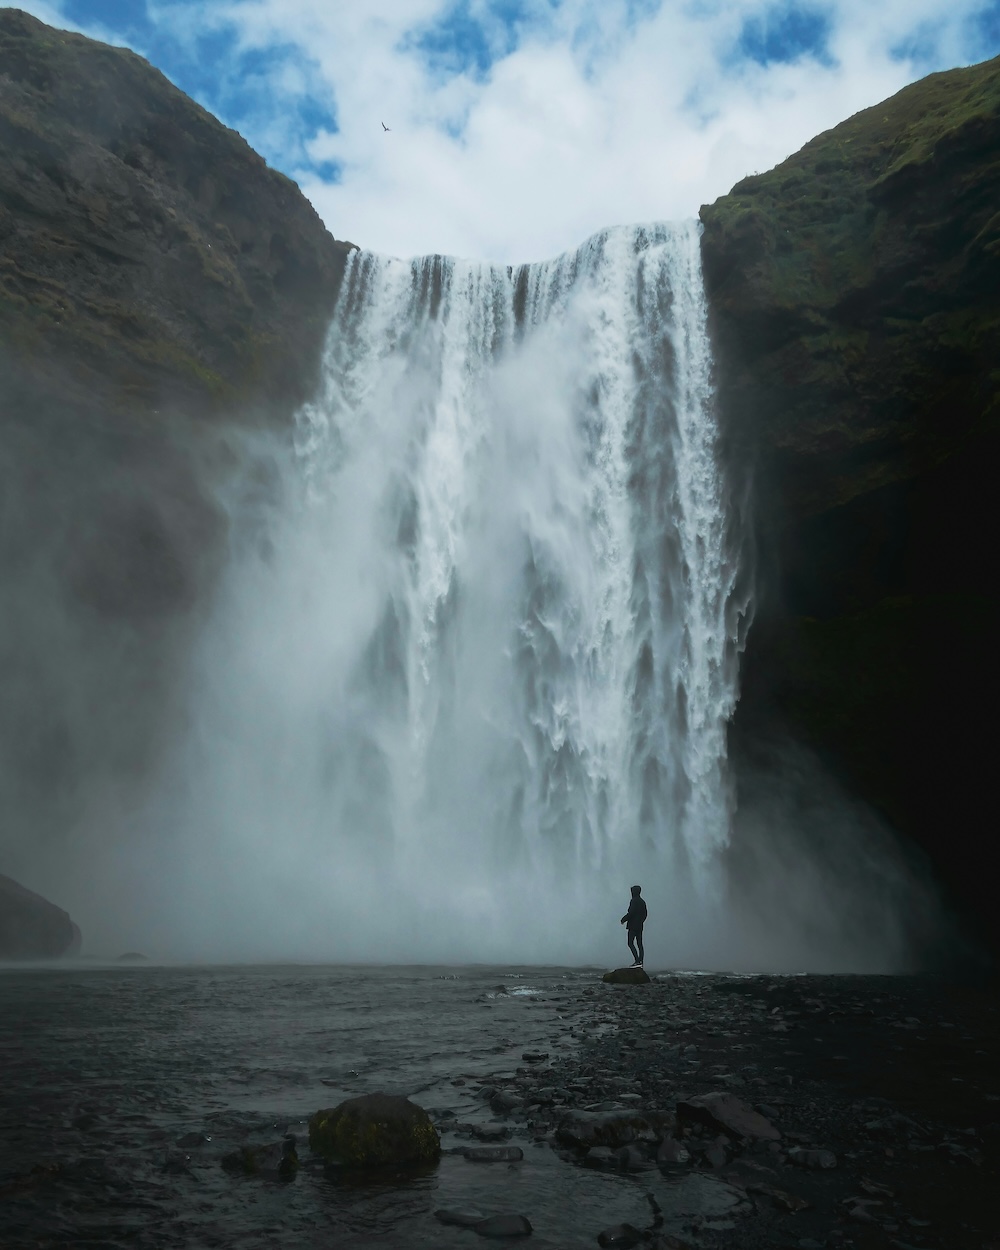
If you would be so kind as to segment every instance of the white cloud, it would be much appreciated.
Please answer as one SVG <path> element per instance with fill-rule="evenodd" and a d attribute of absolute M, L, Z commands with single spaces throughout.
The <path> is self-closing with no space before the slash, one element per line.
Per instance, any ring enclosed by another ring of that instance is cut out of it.
<path fill-rule="evenodd" d="M 743 22 L 768 10 L 764 0 L 723 0 L 697 6 L 672 0 L 632 20 L 625 0 L 527 0 L 517 24 L 517 46 L 486 72 L 447 73 L 420 52 L 415 35 L 449 12 L 442 0 L 372 0 L 362 5 L 331 4 L 326 0 L 246 0 L 180 5 L 161 2 L 151 12 L 160 27 L 177 35 L 231 25 L 243 50 L 293 44 L 313 66 L 309 86 L 337 119 L 338 131 L 315 134 L 304 148 L 315 165 L 328 160 L 342 167 L 339 182 L 324 181 L 314 169 L 289 167 L 336 236 L 400 256 L 437 250 L 503 261 L 535 259 L 564 250 L 602 226 L 617 222 L 690 216 L 748 172 L 770 168 L 823 129 L 884 98 L 921 74 L 988 54 L 969 43 L 968 20 L 984 0 L 880 0 L 838 0 L 829 6 L 829 57 L 765 66 L 732 55 Z M 279 81 L 288 64 L 276 65 L 270 87 L 277 102 L 302 85 Z M 267 150 L 269 129 L 258 117 L 256 135 L 240 118 L 225 117 Z M 920 34 L 925 40 L 921 63 L 892 54 Z M 485 37 L 494 54 L 503 52 L 503 31 L 492 17 Z M 484 0 L 471 0 L 470 14 L 489 15 Z M 282 152 L 265 151 L 279 165 Z"/>

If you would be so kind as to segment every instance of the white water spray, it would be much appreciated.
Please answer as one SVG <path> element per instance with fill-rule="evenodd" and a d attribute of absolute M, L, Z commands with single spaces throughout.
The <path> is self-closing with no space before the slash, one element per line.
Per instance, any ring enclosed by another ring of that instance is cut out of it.
<path fill-rule="evenodd" d="M 410 925 L 419 954 L 429 958 L 449 947 L 411 917 L 428 906 L 449 932 L 459 925 L 472 955 L 597 958 L 601 949 L 587 934 L 601 910 L 615 911 L 637 878 L 666 927 L 687 927 L 710 906 L 730 819 L 724 731 L 736 701 L 738 634 L 747 604 L 733 602 L 736 563 L 727 545 L 723 487 L 718 463 L 697 225 L 610 229 L 556 261 L 510 270 L 435 257 L 409 262 L 353 253 L 329 338 L 322 392 L 298 419 L 297 450 L 309 497 L 279 545 L 269 603 L 298 604 L 308 621 L 278 625 L 309 674 L 290 681 L 312 706 L 299 724 L 298 784 L 310 799 L 311 849 L 350 869 L 351 883 L 331 884 L 338 912 L 353 913 L 358 890 L 376 889 Z M 377 932 L 356 943 L 345 925 L 348 954 L 379 953 Z M 304 566 L 303 542 L 308 548 L 309 585 L 297 591 L 286 578 Z"/>
<path fill-rule="evenodd" d="M 905 966 L 913 932 L 937 926 L 933 889 L 907 863 L 875 816 L 850 803 L 802 753 L 784 751 L 765 774 L 742 773 L 737 811 L 727 778 L 726 729 L 737 699 L 737 662 L 748 622 L 747 572 L 738 570 L 739 533 L 719 458 L 696 224 L 608 230 L 557 261 L 509 270 L 434 257 L 409 263 L 358 253 L 351 257 L 329 335 L 320 394 L 298 417 L 294 441 L 233 431 L 223 505 L 230 515 L 230 560 L 207 612 L 192 621 L 191 669 L 154 778 L 118 790 L 97 786 L 55 869 L 89 911 L 67 897 L 93 949 L 219 960 L 300 958 L 332 961 L 610 963 L 627 957 L 619 918 L 637 881 L 650 907 L 645 949 L 651 967 L 883 970 Z"/>

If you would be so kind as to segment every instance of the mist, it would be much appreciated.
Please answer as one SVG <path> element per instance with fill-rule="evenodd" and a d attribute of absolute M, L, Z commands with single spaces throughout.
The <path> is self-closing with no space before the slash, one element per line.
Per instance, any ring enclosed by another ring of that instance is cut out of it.
<path fill-rule="evenodd" d="M 361 254 L 352 259 L 328 342 L 322 393 L 298 415 L 293 437 L 230 429 L 211 446 L 210 502 L 227 544 L 216 582 L 182 618 L 167 666 L 145 673 L 159 694 L 138 696 L 150 627 L 124 621 L 94 645 L 81 608 L 24 580 L 18 593 L 40 619 L 23 628 L 45 642 L 60 677 L 35 719 L 63 725 L 78 762 L 44 838 L 26 829 L 9 847 L 9 870 L 72 912 L 91 955 L 131 949 L 174 960 L 604 964 L 625 962 L 620 916 L 637 881 L 649 905 L 646 966 L 785 971 L 896 971 L 913 968 L 947 928 L 926 869 L 908 859 L 876 817 L 847 797 L 796 747 L 735 786 L 725 732 L 738 696 L 739 657 L 752 621 L 753 585 L 718 452 L 696 226 L 609 230 L 557 262 L 511 270 L 432 258 L 410 264 Z M 134 765 L 99 766 L 109 749 L 89 725 L 115 727 L 115 741 L 148 746 Z M 156 704 L 156 729 L 140 732 L 135 709 Z M 111 707 L 100 696 L 138 666 Z"/>

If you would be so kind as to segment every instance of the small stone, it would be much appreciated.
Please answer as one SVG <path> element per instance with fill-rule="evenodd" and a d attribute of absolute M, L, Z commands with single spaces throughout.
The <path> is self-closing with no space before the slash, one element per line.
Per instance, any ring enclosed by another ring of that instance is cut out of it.
<path fill-rule="evenodd" d="M 794 1165 L 814 1169 L 831 1169 L 837 1167 L 837 1158 L 833 1152 L 823 1149 L 808 1149 L 800 1147 L 793 1147 L 788 1153 L 788 1161 Z"/>
<path fill-rule="evenodd" d="M 648 1161 L 642 1151 L 634 1145 L 627 1145 L 614 1152 L 614 1157 L 618 1167 L 622 1170 L 632 1172 L 642 1170 L 649 1166 Z"/>
<path fill-rule="evenodd" d="M 680 1141 L 668 1137 L 663 1140 L 658 1149 L 656 1159 L 657 1165 L 666 1166 L 684 1164 L 690 1161 L 690 1153 Z"/>
<path fill-rule="evenodd" d="M 531 1063 L 538 1063 L 546 1060 L 550 1057 L 548 1052 L 532 1051 L 527 1051 L 522 1054 L 522 1060 Z"/>
<path fill-rule="evenodd" d="M 807 1199 L 792 1194 L 771 1185 L 755 1183 L 747 1186 L 747 1193 L 768 1197 L 779 1208 L 793 1213 L 809 1208 L 811 1204 Z"/>
<path fill-rule="evenodd" d="M 716 1142 L 709 1146 L 703 1156 L 705 1163 L 714 1168 L 722 1168 L 728 1161 L 728 1156 L 726 1150 L 721 1144 Z"/>
<path fill-rule="evenodd" d="M 714 1092 L 690 1098 L 677 1104 L 677 1113 L 679 1118 L 729 1132 L 740 1138 L 779 1140 L 782 1134 L 766 1119 L 745 1102 L 734 1095 L 726 1092 Z"/>
<path fill-rule="evenodd" d="M 484 1219 L 472 1226 L 475 1232 L 484 1237 L 500 1239 L 527 1236 L 531 1234 L 533 1230 L 531 1224 L 527 1218 L 521 1215 L 496 1215 Z"/>
<path fill-rule="evenodd" d="M 629 1223 L 623 1223 L 608 1228 L 599 1233 L 597 1239 L 600 1246 L 606 1248 L 621 1248 L 625 1250 L 638 1244 L 642 1239 L 642 1233 Z"/>
<path fill-rule="evenodd" d="M 507 1146 L 468 1147 L 462 1152 L 465 1159 L 472 1162 L 518 1162 L 523 1160 L 523 1152 L 519 1147 Z"/>
<path fill-rule="evenodd" d="M 511 1132 L 507 1126 L 494 1123 L 471 1125 L 471 1134 L 481 1141 L 488 1142 L 499 1142 L 507 1139 Z"/>

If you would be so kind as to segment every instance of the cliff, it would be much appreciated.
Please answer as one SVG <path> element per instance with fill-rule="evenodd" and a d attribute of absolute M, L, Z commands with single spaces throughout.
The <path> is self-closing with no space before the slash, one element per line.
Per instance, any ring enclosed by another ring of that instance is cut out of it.
<path fill-rule="evenodd" d="M 719 363 L 719 398 L 734 464 L 751 467 L 761 605 L 745 658 L 743 697 L 734 729 L 736 751 L 752 758 L 785 732 L 812 745 L 850 785 L 882 809 L 892 823 L 928 851 L 962 907 L 978 916 L 989 939 L 1000 937 L 987 865 L 992 860 L 992 682 L 989 646 L 1000 617 L 993 566 L 997 525 L 992 494 L 1000 410 L 1000 60 L 928 77 L 816 138 L 775 170 L 741 181 L 729 195 L 702 209 L 703 257 Z"/>
<path fill-rule="evenodd" d="M 136 54 L 53 29 L 14 9 L 0 9 L 0 682 L 0 822 L 6 847 L 67 832 L 86 807 L 82 797 L 108 781 L 140 779 L 162 743 L 193 620 L 210 594 L 224 555 L 227 521 L 214 501 L 220 476 L 234 469 L 226 433 L 236 427 L 282 424 L 311 390 L 349 245 L 335 241 L 298 188 Z"/>

